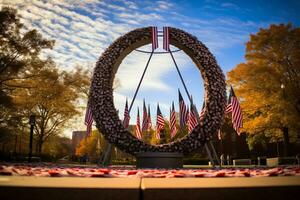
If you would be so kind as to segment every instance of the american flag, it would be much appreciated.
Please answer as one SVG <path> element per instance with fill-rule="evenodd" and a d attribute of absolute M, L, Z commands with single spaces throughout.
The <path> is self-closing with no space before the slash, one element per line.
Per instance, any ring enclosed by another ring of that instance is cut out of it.
<path fill-rule="evenodd" d="M 142 132 L 146 131 L 148 128 L 148 118 L 147 109 L 145 103 L 145 99 L 143 102 L 143 117 L 142 128 Z"/>
<path fill-rule="evenodd" d="M 126 130 L 129 126 L 130 116 L 129 117 L 128 102 L 126 98 L 125 110 L 124 108 L 124 114 L 123 125 Z"/>
<path fill-rule="evenodd" d="M 160 133 L 163 128 L 164 130 L 164 125 L 165 125 L 163 116 L 162 115 L 161 111 L 159 107 L 159 103 L 157 106 L 157 114 L 156 129 L 156 138 L 159 139 L 160 139 Z"/>
<path fill-rule="evenodd" d="M 85 125 L 87 126 L 87 130 L 86 134 L 88 137 L 91 133 L 92 129 L 93 118 L 91 108 L 89 104 L 88 104 L 85 116 Z"/>
<path fill-rule="evenodd" d="M 235 95 L 233 88 L 231 86 L 229 97 L 229 102 L 227 108 L 230 108 L 231 106 L 232 119 L 233 127 L 237 133 L 239 136 L 240 134 L 240 128 L 242 128 L 242 111 L 240 105 L 236 96 Z"/>
<path fill-rule="evenodd" d="M 205 109 L 205 102 L 204 100 L 201 111 L 200 112 L 200 119 L 201 121 L 204 117 Z"/>
<path fill-rule="evenodd" d="M 169 38 L 169 27 L 163 27 L 163 49 L 167 50 L 165 51 L 170 51 Z"/>
<path fill-rule="evenodd" d="M 175 137 L 176 133 L 177 133 L 176 122 L 176 115 L 174 106 L 174 102 L 172 102 L 172 108 L 170 112 L 170 124 L 169 122 L 170 128 L 170 132 L 171 138 Z"/>
<path fill-rule="evenodd" d="M 181 94 L 180 90 L 178 90 L 179 96 L 179 114 L 180 126 L 180 130 L 183 130 L 187 122 L 187 116 L 188 116 L 187 112 L 188 108 L 187 110 L 185 103 Z"/>
<path fill-rule="evenodd" d="M 153 51 L 158 48 L 158 34 L 157 27 L 152 27 L 152 49 Z"/>
<path fill-rule="evenodd" d="M 192 130 L 198 125 L 197 115 L 194 104 L 193 105 L 193 101 L 191 101 L 191 105 L 189 114 L 188 123 L 188 129 L 189 133 L 193 131 Z"/>
<path fill-rule="evenodd" d="M 148 103 L 148 130 L 150 130 L 152 126 L 152 123 L 150 110 L 150 106 Z"/>
<path fill-rule="evenodd" d="M 135 132 L 136 136 L 138 139 L 142 139 L 142 134 L 140 125 L 140 121 L 139 108 L 137 110 L 137 119 Z"/>

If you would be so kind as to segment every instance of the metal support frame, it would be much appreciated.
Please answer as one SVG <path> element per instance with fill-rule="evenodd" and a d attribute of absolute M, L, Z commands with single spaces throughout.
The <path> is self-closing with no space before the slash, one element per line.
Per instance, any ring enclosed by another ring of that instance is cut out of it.
<path fill-rule="evenodd" d="M 211 163 L 214 168 L 215 166 L 214 158 L 216 160 L 218 165 L 221 167 L 221 164 L 214 147 L 211 141 L 207 142 L 206 141 L 205 145 L 204 145 L 208 155 Z M 191 104 L 192 104 L 193 108 L 196 113 L 196 115 L 198 123 L 200 123 L 200 117 L 198 112 L 193 103 L 192 98 L 189 93 L 186 86 L 180 71 L 178 66 L 172 53 L 172 51 L 169 51 L 169 52 L 171 56 L 175 66 L 180 78 L 183 85 L 186 93 L 189 99 Z M 211 155 L 210 147 L 212 150 L 213 158 Z M 208 145 L 209 143 L 209 147 Z"/>
<path fill-rule="evenodd" d="M 129 115 L 132 108 L 133 104 L 135 100 L 140 87 L 145 74 L 147 70 L 151 59 L 154 53 L 154 50 L 151 51 L 153 52 L 151 52 L 145 67 L 141 77 L 133 98 L 130 105 L 130 106 L 128 111 Z M 100 158 L 99 164 L 101 161 L 101 165 L 104 166 L 108 166 L 110 163 L 112 148 L 112 144 L 108 142 L 108 145 L 107 145 L 104 153 Z"/>

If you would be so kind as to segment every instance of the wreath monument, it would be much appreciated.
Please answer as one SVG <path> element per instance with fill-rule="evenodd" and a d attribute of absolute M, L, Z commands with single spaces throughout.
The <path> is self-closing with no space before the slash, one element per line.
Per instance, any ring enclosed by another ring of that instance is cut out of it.
<path fill-rule="evenodd" d="M 123 59 L 134 50 L 152 42 L 152 27 L 146 27 L 133 30 L 122 36 L 116 40 L 106 49 L 97 62 L 94 71 L 89 99 L 89 104 L 91 107 L 93 116 L 96 126 L 109 142 L 114 144 L 121 150 L 136 156 L 143 155 L 147 156 L 152 153 L 156 155 L 171 155 L 171 157 L 177 154 L 185 154 L 193 152 L 202 147 L 211 139 L 213 134 L 216 134 L 221 125 L 224 115 L 226 100 L 226 86 L 224 76 L 213 55 L 204 44 L 198 41 L 196 37 L 180 29 L 169 27 L 168 30 L 170 44 L 184 51 L 193 61 L 200 71 L 204 80 L 205 94 L 205 110 L 204 117 L 191 133 L 173 142 L 159 145 L 154 145 L 148 144 L 138 139 L 125 129 L 114 105 L 113 94 L 113 83 L 115 75 Z M 175 64 L 176 64 L 171 50 L 169 51 Z"/>

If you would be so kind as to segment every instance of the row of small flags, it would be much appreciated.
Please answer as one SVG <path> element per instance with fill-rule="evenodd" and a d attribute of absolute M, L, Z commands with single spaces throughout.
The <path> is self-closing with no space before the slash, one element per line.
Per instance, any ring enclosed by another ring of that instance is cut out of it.
<path fill-rule="evenodd" d="M 198 124 L 197 116 L 196 112 L 195 107 L 194 105 L 190 107 L 190 110 L 185 104 L 181 94 L 179 90 L 179 107 L 180 113 L 179 111 L 180 117 L 180 128 L 182 131 L 187 124 L 188 130 L 190 133 Z M 145 131 L 150 130 L 152 125 L 151 120 L 150 111 L 150 107 L 148 104 L 148 112 L 145 105 L 145 101 L 143 101 L 143 118 L 142 127 L 141 129 L 140 123 L 140 119 L 139 108 L 137 108 L 137 120 L 135 130 L 136 137 L 139 139 L 142 139 L 142 133 Z M 165 128 L 165 121 L 161 111 L 160 108 L 159 103 L 157 106 L 156 129 L 156 139 L 160 139 L 160 135 L 161 131 Z M 172 106 L 170 109 L 170 115 L 169 126 L 171 138 L 175 137 L 177 133 L 176 120 L 176 114 L 174 104 L 174 102 L 172 102 Z M 128 113 L 126 105 L 128 105 L 127 100 L 126 101 L 126 102 L 124 114 L 124 121 L 129 121 L 127 120 L 131 118 L 130 117 Z M 204 105 L 201 110 L 200 119 L 203 117 L 204 113 Z M 124 127 L 127 128 L 129 127 Z"/>
<path fill-rule="evenodd" d="M 198 125 L 198 121 L 197 116 L 198 114 L 192 100 L 190 108 L 186 105 L 181 94 L 178 89 L 179 99 L 179 124 L 180 130 L 183 130 L 186 125 L 189 133 Z M 228 101 L 225 113 L 227 114 L 231 113 L 231 117 L 234 130 L 240 135 L 240 128 L 242 128 L 242 112 L 237 97 L 236 97 L 232 87 L 231 87 Z M 150 109 L 150 105 L 148 105 L 148 109 L 146 108 L 145 99 L 143 102 L 143 114 L 142 125 L 141 127 L 139 108 L 137 108 L 137 120 L 135 128 L 135 134 L 138 139 L 142 139 L 143 132 L 151 129 L 152 125 Z M 158 103 L 157 107 L 156 128 L 155 138 L 159 140 L 161 132 L 165 127 L 165 121 Z M 176 120 L 176 114 L 173 101 L 170 111 L 170 116 L 169 125 L 171 138 L 174 138 L 177 133 Z M 85 123 L 87 127 L 87 135 L 90 135 L 92 127 L 93 118 L 92 117 L 91 108 L 88 106 L 85 117 Z M 123 125 L 127 129 L 129 126 L 130 117 L 128 107 L 128 102 L 126 98 L 126 104 L 125 104 Z M 204 117 L 205 109 L 205 104 L 204 102 L 199 116 L 200 120 Z M 218 134 L 218 138 L 221 139 L 221 132 L 219 129 Z"/>

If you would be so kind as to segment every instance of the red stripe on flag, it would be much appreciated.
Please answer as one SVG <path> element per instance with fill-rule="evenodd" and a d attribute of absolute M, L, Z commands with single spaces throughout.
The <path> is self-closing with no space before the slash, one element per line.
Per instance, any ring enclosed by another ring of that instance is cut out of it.
<path fill-rule="evenodd" d="M 171 138 L 175 137 L 176 133 L 177 133 L 176 122 L 176 115 L 174 107 L 174 103 L 172 103 L 172 108 L 170 116 L 170 132 Z"/>
<path fill-rule="evenodd" d="M 242 128 L 242 115 L 241 108 L 238 101 L 236 97 L 232 97 L 232 118 L 233 126 L 239 136 L 240 134 L 240 128 Z"/>
<path fill-rule="evenodd" d="M 158 34 L 157 27 L 152 27 L 152 49 L 153 51 L 158 48 Z"/>
<path fill-rule="evenodd" d="M 184 128 L 187 122 L 187 118 L 188 114 L 187 113 L 187 109 L 185 103 L 179 90 L 178 89 L 179 99 L 179 116 L 180 124 L 179 122 L 181 132 Z"/>
<path fill-rule="evenodd" d="M 163 49 L 167 50 L 165 51 L 170 51 L 169 40 L 169 27 L 163 27 Z"/>
<path fill-rule="evenodd" d="M 232 87 L 231 86 L 229 97 L 230 102 L 228 104 L 225 112 L 227 113 L 231 112 L 232 118 L 233 127 L 239 136 L 240 134 L 240 128 L 242 128 L 242 111 L 239 103 L 237 97 L 236 97 Z"/>
<path fill-rule="evenodd" d="M 160 133 L 163 128 L 164 130 L 164 124 L 165 126 L 164 119 L 160 110 L 159 105 L 157 107 L 157 114 L 156 129 L 156 138 L 159 139 L 160 139 Z"/>
<path fill-rule="evenodd" d="M 192 130 L 198 125 L 197 117 L 193 107 L 191 107 L 191 109 L 189 113 L 188 122 L 188 129 L 189 133 L 193 131 Z"/>

